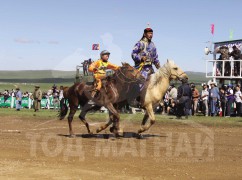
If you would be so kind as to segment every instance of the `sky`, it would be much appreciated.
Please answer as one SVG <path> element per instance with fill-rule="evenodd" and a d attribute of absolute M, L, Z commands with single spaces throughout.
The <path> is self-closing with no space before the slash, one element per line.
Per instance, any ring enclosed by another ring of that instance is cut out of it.
<path fill-rule="evenodd" d="M 90 1 L 78 0 L 0 0 L 0 70 L 41 70 L 45 69 L 62 70 L 75 70 L 76 65 L 80 65 L 81 61 L 90 58 L 97 61 L 100 51 L 91 50 L 92 43 L 100 43 L 100 50 L 106 49 L 111 52 L 110 59 L 111 62 L 119 65 L 123 62 L 133 63 L 131 56 L 131 52 L 136 42 L 141 38 L 143 31 L 149 23 L 154 32 L 153 42 L 155 43 L 161 64 L 165 63 L 167 59 L 172 59 L 180 67 L 185 71 L 192 71 L 205 72 L 205 59 L 212 59 L 212 56 L 204 56 L 204 48 L 209 45 L 205 42 L 210 41 L 216 42 L 229 40 L 230 30 L 234 31 L 233 39 L 242 39 L 241 11 L 242 0 L 234 0 L 166 0 L 94 0 Z M 215 29 L 214 36 L 211 35 L 210 25 L 215 23 Z"/>

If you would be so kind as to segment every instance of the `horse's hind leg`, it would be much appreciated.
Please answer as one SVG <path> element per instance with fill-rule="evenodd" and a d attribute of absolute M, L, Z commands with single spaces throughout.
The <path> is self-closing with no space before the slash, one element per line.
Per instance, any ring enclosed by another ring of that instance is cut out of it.
<path fill-rule="evenodd" d="M 91 130 L 90 129 L 89 124 L 86 120 L 85 118 L 84 118 L 80 115 L 79 117 L 82 122 L 83 122 L 87 129 L 89 134 L 93 134 Z"/>
<path fill-rule="evenodd" d="M 85 125 L 89 134 L 93 134 L 93 133 L 90 129 L 89 123 L 87 122 L 85 118 L 88 111 L 92 110 L 92 109 L 96 110 L 101 108 L 100 107 L 95 105 L 95 106 L 87 104 L 85 104 L 82 109 L 81 114 L 80 112 L 79 118 Z"/>
<path fill-rule="evenodd" d="M 70 112 L 68 116 L 68 120 L 69 128 L 70 137 L 74 137 L 74 135 L 72 127 L 72 121 L 77 109 L 76 107 L 70 107 Z"/>

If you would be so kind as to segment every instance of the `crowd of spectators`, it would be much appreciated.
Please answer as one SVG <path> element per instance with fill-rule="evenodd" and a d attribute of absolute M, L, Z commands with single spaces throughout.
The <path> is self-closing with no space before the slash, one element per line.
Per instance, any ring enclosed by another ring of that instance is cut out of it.
<path fill-rule="evenodd" d="M 51 100 L 54 107 L 54 109 L 58 109 L 60 105 L 60 101 L 63 97 L 63 86 L 59 86 L 61 87 L 59 88 L 55 85 L 54 85 L 47 91 L 41 92 L 41 99 L 46 99 L 46 105 L 42 108 L 49 109 L 50 109 Z M 21 89 L 17 87 L 16 89 L 6 90 L 5 90 L 2 92 L 0 92 L 0 97 L 4 97 L 4 102 L 5 102 L 11 97 L 15 97 L 16 99 L 17 92 L 19 92 L 20 90 L 21 94 L 21 99 L 24 98 L 30 98 L 31 100 L 35 100 L 34 99 L 33 93 L 36 91 L 34 89 L 33 92 L 25 91 L 27 92 L 22 92 L 21 91 Z"/>
<path fill-rule="evenodd" d="M 219 89 L 216 84 L 213 82 L 209 84 L 204 83 L 198 88 L 196 86 L 194 83 L 190 83 L 189 85 L 191 89 L 190 108 L 189 115 L 196 116 L 196 115 L 213 116 L 220 116 L 229 117 L 233 116 L 242 117 L 242 105 L 241 107 L 242 100 L 241 85 L 239 84 L 234 85 L 230 84 L 226 85 L 222 85 Z M 168 89 L 167 93 L 164 97 L 163 103 L 158 107 L 157 112 L 164 114 L 173 115 L 177 115 L 178 106 L 179 102 L 178 97 L 178 90 L 173 83 Z M 200 92 L 198 89 L 201 89 Z"/>
<path fill-rule="evenodd" d="M 216 84 L 213 82 L 209 84 L 204 83 L 198 87 L 193 83 L 188 84 L 191 90 L 191 95 L 188 102 L 189 110 L 189 115 L 196 116 L 196 115 L 213 116 L 223 116 L 227 117 L 236 116 L 242 116 L 242 99 L 241 86 L 240 84 L 234 85 L 230 84 L 226 85 L 222 85 L 219 89 Z M 169 115 L 178 115 L 179 100 L 183 94 L 179 96 L 178 90 L 173 83 L 171 84 L 166 93 L 163 99 L 163 104 L 162 102 L 155 112 Z M 64 98 L 63 93 L 63 86 L 58 87 L 54 85 L 47 91 L 42 93 L 41 99 L 46 99 L 46 105 L 41 107 L 49 110 L 52 103 L 54 109 L 58 109 L 60 106 L 60 99 Z M 9 97 L 16 97 L 16 93 L 21 90 L 18 88 L 14 89 L 1 91 L 0 93 L 0 97 L 4 97 L 5 102 Z M 27 91 L 22 93 L 22 98 L 29 98 L 34 100 L 33 95 L 34 91 L 32 92 Z"/>

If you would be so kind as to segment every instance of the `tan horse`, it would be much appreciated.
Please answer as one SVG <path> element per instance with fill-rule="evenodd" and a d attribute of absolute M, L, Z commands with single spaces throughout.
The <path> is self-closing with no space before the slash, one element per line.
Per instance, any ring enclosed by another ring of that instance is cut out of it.
<path fill-rule="evenodd" d="M 151 75 L 149 79 L 146 83 L 142 91 L 141 92 L 141 103 L 142 107 L 146 110 L 143 120 L 141 124 L 141 128 L 138 131 L 139 134 L 149 129 L 155 122 L 155 117 L 153 109 L 157 107 L 163 98 L 169 86 L 171 80 L 180 80 L 185 78 L 188 79 L 187 75 L 185 74 L 183 70 L 176 65 L 173 61 L 167 60 L 167 63 L 165 64 L 160 68 L 153 74 Z M 150 122 L 146 125 L 146 123 L 149 118 Z"/>

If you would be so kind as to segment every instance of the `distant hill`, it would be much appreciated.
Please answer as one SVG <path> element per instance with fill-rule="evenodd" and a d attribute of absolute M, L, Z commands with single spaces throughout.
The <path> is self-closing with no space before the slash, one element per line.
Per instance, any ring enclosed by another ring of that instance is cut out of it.
<path fill-rule="evenodd" d="M 54 78 L 74 78 L 75 76 L 75 71 L 66 71 L 48 70 L 23 70 L 19 71 L 0 71 L 0 79 L 37 79 Z"/>
<path fill-rule="evenodd" d="M 204 82 L 208 82 L 209 79 L 206 78 L 206 73 L 202 72 L 197 72 L 189 71 L 184 72 L 187 74 L 189 78 L 189 82 L 193 82 L 197 84 L 204 83 Z"/>
<path fill-rule="evenodd" d="M 26 70 L 22 71 L 0 71 L 0 82 L 5 82 L 34 83 L 40 83 L 59 82 L 74 82 L 75 76 L 76 71 L 66 71 L 46 70 Z M 198 84 L 209 81 L 206 78 L 206 74 L 202 72 L 197 72 L 187 71 L 186 74 L 187 74 L 189 78 L 189 82 L 193 82 L 197 84 Z"/>

